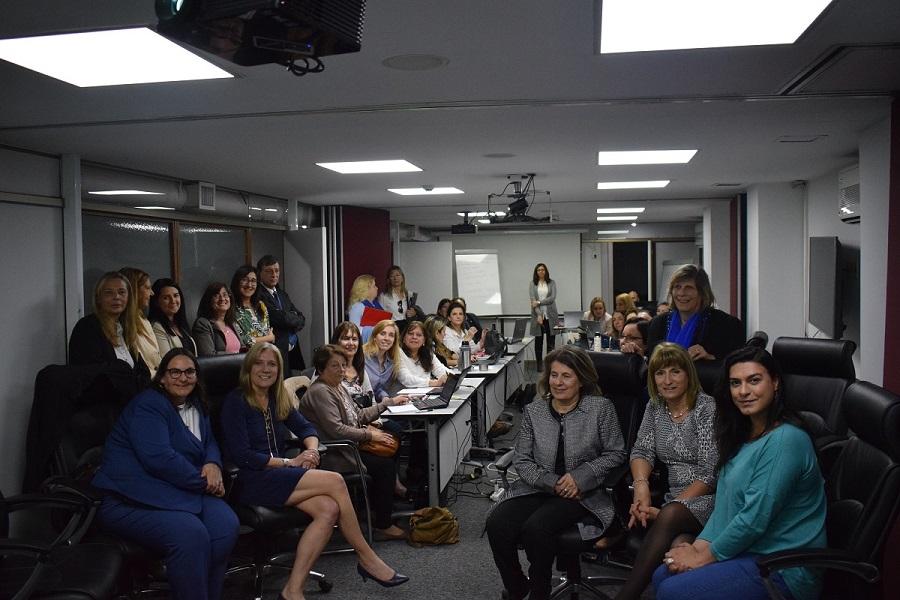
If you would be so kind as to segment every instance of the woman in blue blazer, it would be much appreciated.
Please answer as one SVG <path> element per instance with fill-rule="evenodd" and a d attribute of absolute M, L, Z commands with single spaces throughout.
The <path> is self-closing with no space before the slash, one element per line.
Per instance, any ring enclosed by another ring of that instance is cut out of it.
<path fill-rule="evenodd" d="M 192 354 L 181 348 L 174 348 L 164 356 L 149 389 L 138 394 L 124 410 L 106 441 L 102 464 L 93 480 L 93 485 L 106 492 L 97 516 L 106 530 L 164 555 L 173 599 L 221 599 L 227 562 L 238 535 L 238 518 L 221 497 L 224 493 L 220 452 L 213 435 L 205 404 L 198 383 L 198 365 Z"/>

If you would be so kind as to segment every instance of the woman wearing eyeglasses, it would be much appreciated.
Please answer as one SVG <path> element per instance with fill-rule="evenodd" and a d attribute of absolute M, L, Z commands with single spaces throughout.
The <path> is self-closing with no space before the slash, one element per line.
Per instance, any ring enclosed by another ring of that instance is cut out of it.
<path fill-rule="evenodd" d="M 250 348 L 254 343 L 267 342 L 275 343 L 275 335 L 270 325 L 267 308 L 259 296 L 258 276 L 255 268 L 250 265 L 245 265 L 238 268 L 232 278 L 230 288 L 232 295 L 235 300 L 235 328 L 241 340 L 242 348 Z"/>
<path fill-rule="evenodd" d="M 224 494 L 220 452 L 213 435 L 206 405 L 198 381 L 198 365 L 192 353 L 177 347 L 164 356 L 149 388 L 138 395 L 125 408 L 106 441 L 102 464 L 91 483 L 105 493 L 98 514 L 100 525 L 108 531 L 163 555 L 173 599 L 221 599 L 227 562 L 238 535 L 238 519 L 222 498 Z"/>

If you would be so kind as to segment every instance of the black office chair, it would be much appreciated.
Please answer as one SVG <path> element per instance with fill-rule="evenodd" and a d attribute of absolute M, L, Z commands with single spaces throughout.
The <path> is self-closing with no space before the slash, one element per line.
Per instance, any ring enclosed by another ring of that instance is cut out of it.
<path fill-rule="evenodd" d="M 823 473 L 826 477 L 840 450 L 847 433 L 847 424 L 842 406 L 846 390 L 856 379 L 852 358 L 857 344 L 848 340 L 779 337 L 773 344 L 772 354 L 783 371 L 785 400 L 788 406 L 801 414 L 811 433 L 818 453 Z"/>
<path fill-rule="evenodd" d="M 122 556 L 114 547 L 102 544 L 79 543 L 90 526 L 99 503 L 74 496 L 33 494 L 26 494 L 6 498 L 0 492 L 0 588 L 0 597 L 16 600 L 104 600 L 113 596 L 116 591 L 118 574 L 122 564 Z M 66 512 L 67 521 L 53 540 L 43 540 L 33 536 L 9 538 L 9 513 L 26 510 Z"/>
<path fill-rule="evenodd" d="M 878 569 L 890 529 L 900 515 L 900 396 L 866 382 L 856 382 L 849 386 L 843 398 L 843 417 L 855 435 L 847 440 L 826 479 L 828 503 L 826 524 L 828 548 L 786 551 L 759 557 L 757 563 L 772 599 L 782 600 L 782 596 L 768 578 L 771 573 L 788 567 L 803 566 L 827 569 L 823 599 L 872 598 L 880 574 Z M 847 577 L 848 572 L 856 577 Z"/>

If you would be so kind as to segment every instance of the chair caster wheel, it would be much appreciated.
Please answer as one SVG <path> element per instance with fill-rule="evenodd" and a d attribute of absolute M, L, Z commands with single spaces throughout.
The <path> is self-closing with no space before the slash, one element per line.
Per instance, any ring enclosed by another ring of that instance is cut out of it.
<path fill-rule="evenodd" d="M 333 582 L 323 579 L 318 582 L 318 587 L 323 593 L 327 593 L 331 591 L 334 585 Z"/>

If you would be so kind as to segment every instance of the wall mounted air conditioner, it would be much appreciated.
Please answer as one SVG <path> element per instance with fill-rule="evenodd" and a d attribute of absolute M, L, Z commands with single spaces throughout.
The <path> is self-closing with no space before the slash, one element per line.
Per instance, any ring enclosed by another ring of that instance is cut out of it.
<path fill-rule="evenodd" d="M 185 185 L 186 197 L 186 201 L 185 208 L 209 211 L 216 211 L 216 197 L 215 184 L 204 182 L 196 182 Z"/>
<path fill-rule="evenodd" d="M 840 171 L 838 175 L 838 215 L 841 220 L 846 223 L 859 223 L 861 217 L 860 196 L 859 173 L 859 166 L 855 165 Z"/>

